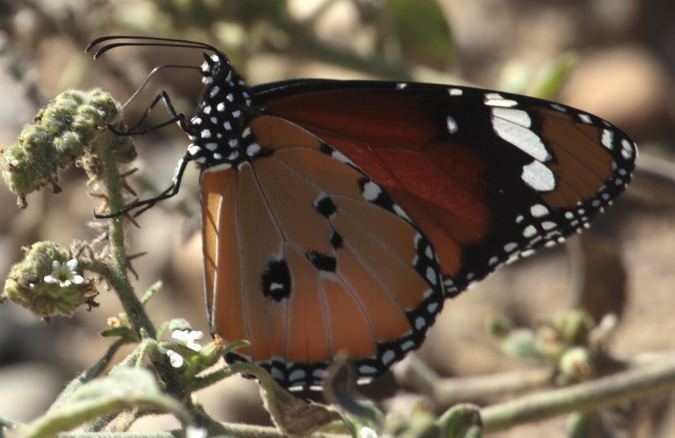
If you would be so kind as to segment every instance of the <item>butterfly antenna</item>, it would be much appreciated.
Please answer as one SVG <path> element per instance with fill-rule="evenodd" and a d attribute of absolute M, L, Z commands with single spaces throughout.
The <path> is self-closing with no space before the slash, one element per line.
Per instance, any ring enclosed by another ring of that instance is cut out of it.
<path fill-rule="evenodd" d="M 85 52 L 88 52 L 100 44 L 112 41 L 122 41 L 106 44 L 99 48 L 94 54 L 94 59 L 98 58 L 111 49 L 118 47 L 141 46 L 164 47 L 172 47 L 198 49 L 209 51 L 221 55 L 223 55 L 218 49 L 211 45 L 205 43 L 186 40 L 168 38 L 137 36 L 131 36 L 118 35 L 114 36 L 106 36 L 95 39 L 89 43 L 85 49 Z M 131 40 L 134 42 L 128 41 L 123 40 Z"/>
<path fill-rule="evenodd" d="M 132 101 L 134 101 L 146 86 L 153 76 L 161 70 L 167 68 L 182 68 L 189 69 L 200 70 L 200 67 L 188 65 L 176 64 L 168 64 L 162 65 L 156 67 L 151 71 L 143 82 L 122 106 L 121 108 L 122 112 Z"/>

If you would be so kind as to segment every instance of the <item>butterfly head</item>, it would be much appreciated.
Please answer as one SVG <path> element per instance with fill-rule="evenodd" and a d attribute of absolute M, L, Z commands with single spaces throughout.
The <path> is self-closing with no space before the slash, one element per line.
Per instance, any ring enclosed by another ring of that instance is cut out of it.
<path fill-rule="evenodd" d="M 215 83 L 231 82 L 233 74 L 233 70 L 229 60 L 222 54 L 217 52 L 211 54 L 203 53 L 204 61 L 201 66 L 202 78 L 202 83 L 208 86 Z"/>

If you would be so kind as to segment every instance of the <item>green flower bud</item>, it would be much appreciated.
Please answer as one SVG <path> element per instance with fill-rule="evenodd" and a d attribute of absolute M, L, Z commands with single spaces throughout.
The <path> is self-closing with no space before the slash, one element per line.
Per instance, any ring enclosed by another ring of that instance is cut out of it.
<path fill-rule="evenodd" d="M 557 379 L 558 383 L 566 384 L 583 380 L 587 380 L 591 378 L 595 375 L 595 366 L 593 357 L 586 347 L 573 347 L 566 351 L 562 356 L 558 365 L 560 373 Z"/>
<path fill-rule="evenodd" d="M 502 339 L 509 335 L 509 334 L 514 328 L 513 322 L 507 318 L 502 316 L 493 316 L 488 318 L 486 322 L 486 329 L 489 335 L 494 338 Z"/>
<path fill-rule="evenodd" d="M 22 198 L 27 194 L 57 181 L 59 168 L 65 168 L 83 156 L 90 145 L 102 131 L 106 125 L 116 123 L 120 113 L 121 106 L 108 94 L 99 89 L 89 91 L 69 90 L 60 94 L 42 110 L 38 114 L 33 123 L 26 126 L 19 137 L 19 142 L 4 150 L 0 162 L 3 178 L 11 190 Z M 136 156 L 131 139 L 127 137 L 118 137 L 117 141 L 119 152 L 120 164 L 129 162 Z"/>
<path fill-rule="evenodd" d="M 34 243 L 26 252 L 24 259 L 13 266 L 5 283 L 3 298 L 8 298 L 14 302 L 30 310 L 37 315 L 46 318 L 59 314 L 70 315 L 83 303 L 94 307 L 93 297 L 96 293 L 89 283 L 85 281 L 77 266 L 77 259 L 71 258 L 69 252 L 50 241 Z"/>
<path fill-rule="evenodd" d="M 595 322 L 591 316 L 582 310 L 570 310 L 557 318 L 555 322 L 555 326 L 562 334 L 566 342 L 573 345 L 587 345 L 588 336 L 595 326 Z"/>
<path fill-rule="evenodd" d="M 84 153 L 84 145 L 79 135 L 76 132 L 68 131 L 59 136 L 54 139 L 54 146 L 56 150 L 58 159 L 58 166 L 64 168 L 74 161 Z"/>

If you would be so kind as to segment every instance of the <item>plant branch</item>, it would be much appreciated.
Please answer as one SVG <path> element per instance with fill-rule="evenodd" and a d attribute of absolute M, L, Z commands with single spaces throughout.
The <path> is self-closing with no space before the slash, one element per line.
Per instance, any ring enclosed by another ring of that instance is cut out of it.
<path fill-rule="evenodd" d="M 125 251 L 125 241 L 124 216 L 120 216 L 110 219 L 109 236 L 112 263 L 108 266 L 110 271 L 107 277 L 113 284 L 112 285 L 119 296 L 123 306 L 135 331 L 140 334 L 142 328 L 152 338 L 156 333 L 155 327 L 147 316 L 139 299 L 136 295 L 127 275 L 128 262 Z M 97 152 L 101 162 L 109 203 L 109 207 L 113 212 L 121 210 L 124 206 L 122 179 L 118 168 L 118 164 L 113 152 L 114 134 L 106 128 L 97 138 Z"/>
<path fill-rule="evenodd" d="M 151 338 L 156 338 L 156 329 L 144 310 L 141 300 L 137 297 L 127 274 L 128 264 L 126 253 L 124 215 L 110 219 L 109 232 L 109 239 L 111 254 L 111 262 L 105 270 L 105 276 L 110 282 L 118 295 L 132 327 L 136 333 L 139 340 L 145 335 Z M 106 128 L 97 138 L 96 149 L 102 167 L 103 179 L 106 185 L 109 207 L 113 212 L 121 210 L 124 206 L 123 191 L 123 182 L 118 167 L 118 162 L 114 154 L 115 134 Z M 160 377 L 165 383 L 169 392 L 190 406 L 189 394 L 180 383 L 180 379 L 166 357 L 152 359 Z"/>
<path fill-rule="evenodd" d="M 511 371 L 485 376 L 460 377 L 442 378 L 414 355 L 411 355 L 393 369 L 398 381 L 432 398 L 439 407 L 446 407 L 458 403 L 483 401 L 487 399 L 502 396 L 512 395 L 535 389 L 540 389 L 549 385 L 553 381 L 554 371 L 551 367 L 537 367 Z"/>
<path fill-rule="evenodd" d="M 524 397 L 514 401 L 486 407 L 481 410 L 481 416 L 485 433 L 507 429 L 520 424 L 543 420 L 564 414 L 580 411 L 591 411 L 641 397 L 675 388 L 675 358 L 663 362 L 633 369 L 614 374 L 610 376 L 579 384 L 570 387 Z"/>

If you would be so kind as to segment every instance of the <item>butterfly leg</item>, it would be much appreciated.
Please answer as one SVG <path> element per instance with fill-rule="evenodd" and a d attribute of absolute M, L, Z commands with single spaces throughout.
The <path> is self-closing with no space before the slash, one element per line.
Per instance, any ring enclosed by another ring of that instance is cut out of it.
<path fill-rule="evenodd" d="M 183 113 L 178 113 L 175 109 L 167 92 L 162 90 L 155 98 L 145 111 L 143 115 L 133 127 L 125 131 L 121 131 L 109 125 L 109 129 L 115 134 L 128 136 L 135 135 L 140 135 L 157 130 L 163 127 L 177 122 L 182 130 L 185 131 L 189 129 L 184 121 L 185 117 Z M 154 108 L 159 103 L 160 99 L 164 103 L 167 111 L 171 117 L 171 119 L 146 129 L 140 129 L 140 125 L 147 119 Z"/>
<path fill-rule="evenodd" d="M 96 219 L 101 219 L 114 218 L 125 214 L 133 210 L 140 209 L 134 213 L 134 218 L 135 217 L 152 207 L 156 203 L 162 200 L 172 197 L 178 193 L 184 172 L 188 162 L 192 160 L 192 158 L 189 154 L 185 154 L 179 161 L 175 170 L 171 185 L 157 196 L 143 200 L 138 200 L 131 203 L 116 212 L 101 215 L 99 214 L 95 214 Z"/>

